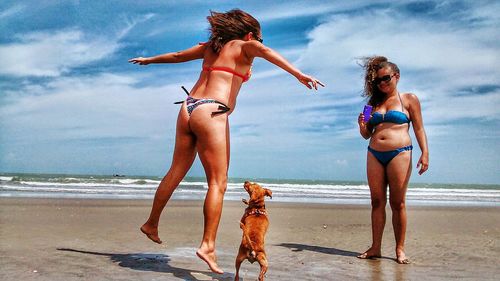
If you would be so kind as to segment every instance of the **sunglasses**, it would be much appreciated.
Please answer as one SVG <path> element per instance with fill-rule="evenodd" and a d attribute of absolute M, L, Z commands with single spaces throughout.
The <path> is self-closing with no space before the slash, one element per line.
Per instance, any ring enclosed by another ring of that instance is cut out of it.
<path fill-rule="evenodd" d="M 385 82 L 386 83 L 390 81 L 391 81 L 392 77 L 396 74 L 391 74 L 393 75 L 387 75 L 380 77 L 375 78 L 373 81 L 375 85 L 377 85 L 381 83 L 381 82 Z"/>
<path fill-rule="evenodd" d="M 263 43 L 263 39 L 261 37 L 255 36 L 254 35 L 254 39 L 261 43 Z"/>

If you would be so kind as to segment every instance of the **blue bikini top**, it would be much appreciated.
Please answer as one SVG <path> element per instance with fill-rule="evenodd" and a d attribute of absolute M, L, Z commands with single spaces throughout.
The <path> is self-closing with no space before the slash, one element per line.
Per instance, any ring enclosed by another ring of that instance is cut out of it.
<path fill-rule="evenodd" d="M 369 122 L 370 125 L 375 126 L 381 123 L 386 122 L 398 124 L 401 124 L 410 123 L 410 119 L 408 117 L 404 112 L 395 110 L 390 110 L 383 114 L 379 112 L 374 112 Z M 398 96 L 400 100 L 402 108 L 402 110 L 404 109 L 403 102 L 398 92 Z"/>

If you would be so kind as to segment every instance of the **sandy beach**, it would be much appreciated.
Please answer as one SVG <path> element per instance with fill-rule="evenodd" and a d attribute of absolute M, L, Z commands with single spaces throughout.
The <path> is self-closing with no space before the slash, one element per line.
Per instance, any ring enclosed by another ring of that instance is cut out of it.
<path fill-rule="evenodd" d="M 149 213 L 150 200 L 99 200 L 2 198 L 0 202 L 0 280 L 232 280 L 234 276 L 234 260 L 241 238 L 238 222 L 245 207 L 241 202 L 225 202 L 217 243 L 219 264 L 226 272 L 222 275 L 212 274 L 194 253 L 202 237 L 202 201 L 171 201 L 161 219 L 160 236 L 165 244 L 159 245 L 150 242 L 138 229 Z M 370 243 L 370 211 L 368 206 L 315 204 L 277 203 L 270 201 L 267 205 L 270 221 L 266 244 L 270 265 L 266 280 L 496 280 L 500 274 L 500 239 L 500 207 L 445 207 L 409 206 L 409 223 L 406 246 L 412 265 L 398 265 L 394 260 L 394 244 L 389 210 L 384 240 L 383 257 L 375 260 L 360 260 L 355 257 L 359 252 L 366 250 Z M 244 280 L 255 280 L 259 270 L 258 264 L 244 263 L 240 273 Z"/>

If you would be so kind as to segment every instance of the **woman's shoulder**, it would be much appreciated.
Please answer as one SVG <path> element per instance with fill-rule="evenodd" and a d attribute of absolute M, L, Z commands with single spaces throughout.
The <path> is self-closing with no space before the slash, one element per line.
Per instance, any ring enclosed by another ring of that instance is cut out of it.
<path fill-rule="evenodd" d="M 418 102 L 419 100 L 416 94 L 409 92 L 405 93 L 402 93 L 400 94 L 403 101 L 412 102 Z"/>
<path fill-rule="evenodd" d="M 402 99 L 404 104 L 405 104 L 405 108 L 406 108 L 411 111 L 414 110 L 420 110 L 420 102 L 416 94 L 412 93 L 403 93 L 405 94 L 401 94 Z"/>

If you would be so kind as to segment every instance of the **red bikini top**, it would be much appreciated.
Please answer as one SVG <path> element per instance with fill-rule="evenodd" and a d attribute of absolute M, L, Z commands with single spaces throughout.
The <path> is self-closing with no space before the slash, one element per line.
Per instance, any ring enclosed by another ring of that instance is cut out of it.
<path fill-rule="evenodd" d="M 246 74 L 242 74 L 237 72 L 233 69 L 228 67 L 218 66 L 205 66 L 201 69 L 204 71 L 209 71 L 207 72 L 214 71 L 221 71 L 233 74 L 234 75 L 243 79 L 243 82 L 245 82 L 249 80 L 251 76 L 251 71 L 249 70 Z M 205 42 L 203 43 L 199 43 L 199 45 L 207 45 L 208 43 L 209 42 Z"/>
<path fill-rule="evenodd" d="M 247 73 L 243 75 L 243 74 L 237 72 L 231 68 L 227 67 L 217 66 L 205 66 L 204 68 L 203 66 L 203 71 L 209 71 L 207 72 L 214 71 L 222 71 L 233 74 L 234 75 L 243 79 L 243 82 L 245 82 L 249 80 L 251 75 L 251 73 L 250 71 Z"/>

